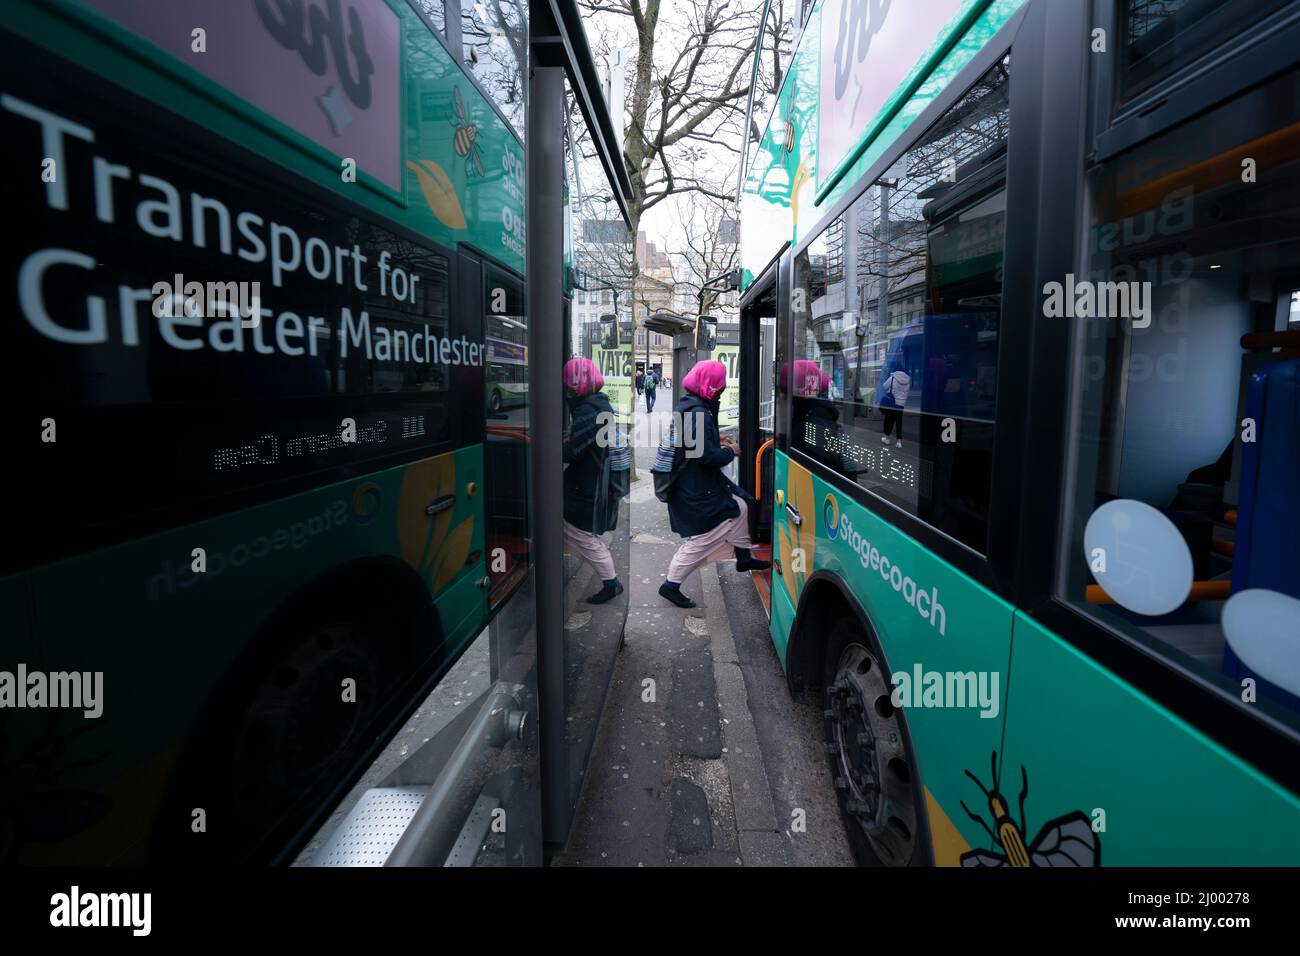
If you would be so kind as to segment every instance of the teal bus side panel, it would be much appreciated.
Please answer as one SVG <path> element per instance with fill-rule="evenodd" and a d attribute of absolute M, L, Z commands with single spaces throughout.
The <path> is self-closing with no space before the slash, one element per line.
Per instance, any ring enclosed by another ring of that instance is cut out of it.
<path fill-rule="evenodd" d="M 772 589 L 771 596 L 771 615 L 769 621 L 769 631 L 782 667 L 788 671 L 789 667 L 787 658 L 789 638 L 795 620 L 795 608 L 785 590 L 779 586 Z"/>
<path fill-rule="evenodd" d="M 1104 866 L 1190 866 L 1194 865 L 1293 866 L 1300 864 L 1300 800 L 1023 614 L 1017 612 L 1014 630 L 1014 684 L 1002 761 L 1003 793 L 1014 800 L 1020 789 L 1020 767 L 1025 766 L 1030 789 L 1026 805 L 1026 842 L 1031 843 L 1045 822 L 1077 810 L 1098 821 L 1104 813 L 1105 830 L 1098 834 Z M 982 797 L 970 781 L 962 792 L 969 805 Z"/>
<path fill-rule="evenodd" d="M 932 802 L 938 804 L 965 840 L 973 844 L 984 833 L 960 811 L 959 800 L 970 797 L 966 767 L 986 778 L 990 753 L 999 747 L 1008 699 L 1013 607 L 805 468 L 778 454 L 777 482 L 803 518 L 796 535 L 784 508 L 778 509 L 773 529 L 783 567 L 793 569 L 795 546 L 811 552 L 808 569 L 827 572 L 846 582 L 869 618 L 887 658 L 892 678 L 906 675 L 910 688 L 920 672 L 920 687 L 902 700 L 922 782 Z M 973 675 L 977 690 L 983 683 L 987 704 L 925 695 L 924 689 L 938 678 L 946 687 L 952 675 Z M 922 613 L 936 598 L 943 610 L 941 622 Z M 928 600 L 907 601 L 910 581 Z M 808 575 L 795 575 L 798 594 Z M 931 806 L 932 828 L 949 831 L 949 824 L 936 825 Z"/>
<path fill-rule="evenodd" d="M 462 491 L 467 482 L 482 487 L 482 446 L 472 447 L 224 515 L 43 567 L 31 572 L 38 632 L 49 669 L 102 670 L 106 673 L 116 737 L 142 755 L 156 750 L 159 732 L 191 720 L 202 703 L 209 686 L 227 668 L 265 620 L 298 589 L 336 567 L 365 558 L 400 558 L 434 595 L 446 642 L 456 650 L 483 627 L 486 603 L 477 582 L 484 575 L 482 494 L 470 500 Z M 424 515 L 424 507 L 456 486 L 462 489 L 453 508 L 435 520 Z M 121 712 L 133 692 L 115 682 L 128 680 L 149 698 L 150 707 Z M 207 570 L 199 575 L 190 572 L 193 548 L 204 548 Z M 477 600 L 469 600 L 455 585 L 470 580 Z M 132 731 L 122 725 L 132 719 L 140 722 Z"/>
<path fill-rule="evenodd" d="M 775 563 L 771 580 L 769 630 L 778 656 L 784 669 L 789 671 L 789 663 L 787 659 L 789 640 L 794 625 L 797 593 L 786 586 L 786 574 L 794 575 L 793 567 L 788 568 L 780 553 L 780 542 L 777 532 L 778 523 L 786 521 L 784 507 L 774 507 L 772 539 L 773 543 L 773 556 L 781 563 L 781 572 L 777 571 Z M 773 454 L 774 474 L 773 489 L 783 489 L 787 487 L 788 457 L 778 449 Z"/>
<path fill-rule="evenodd" d="M 104 718 L 86 721 L 69 718 L 69 729 L 88 726 L 77 747 L 103 756 L 61 779 L 61 784 L 111 796 L 115 809 L 103 826 L 81 834 L 66 849 L 70 860 L 83 859 L 91 846 L 104 859 L 104 838 L 142 840 L 178 746 L 199 715 L 217 681 L 248 647 L 259 628 L 290 597 L 334 569 L 358 561 L 381 559 L 408 567 L 413 588 L 417 578 L 431 596 L 443 630 L 443 658 L 450 661 L 481 632 L 486 620 L 484 539 L 482 446 L 475 445 L 58 562 L 0 582 L 7 594 L 30 579 L 41 659 L 46 670 L 104 672 Z M 432 518 L 424 513 L 430 501 L 455 493 L 454 507 Z M 194 548 L 203 548 L 208 570 L 191 574 Z M 317 590 L 315 600 L 326 603 L 334 594 Z M 436 650 L 432 633 L 427 651 Z"/>

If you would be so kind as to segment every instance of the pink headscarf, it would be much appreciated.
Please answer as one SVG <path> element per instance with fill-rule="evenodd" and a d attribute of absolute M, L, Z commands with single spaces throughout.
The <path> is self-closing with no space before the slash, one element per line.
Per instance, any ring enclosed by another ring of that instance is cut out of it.
<path fill-rule="evenodd" d="M 604 384 L 604 378 L 594 362 L 587 358 L 577 357 L 569 360 L 565 365 L 563 371 L 563 379 L 565 386 L 574 391 L 579 397 L 601 390 Z"/>
<path fill-rule="evenodd" d="M 799 359 L 794 362 L 795 381 L 793 390 L 796 397 L 811 398 L 826 393 L 832 380 L 823 373 L 815 360 Z M 784 362 L 778 372 L 778 391 L 783 392 L 790 391 L 790 381 L 791 363 Z"/>
<path fill-rule="evenodd" d="M 717 360 L 707 360 L 697 363 L 685 377 L 682 383 L 685 390 L 709 401 L 713 400 L 726 386 L 726 366 Z"/>
<path fill-rule="evenodd" d="M 794 371 L 793 394 L 800 398 L 813 398 L 825 393 L 830 382 L 830 378 L 823 373 L 816 362 L 804 359 L 794 361 Z"/>

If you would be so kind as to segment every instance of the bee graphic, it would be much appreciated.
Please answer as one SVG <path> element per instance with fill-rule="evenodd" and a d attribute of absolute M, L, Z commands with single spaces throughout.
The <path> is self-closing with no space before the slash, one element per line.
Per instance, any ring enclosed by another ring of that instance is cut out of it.
<path fill-rule="evenodd" d="M 455 129 L 453 146 L 457 155 L 466 159 L 467 171 L 471 169 L 480 177 L 485 175 L 483 164 L 475 142 L 478 130 L 476 125 L 470 122 L 458 87 L 452 87 L 453 104 L 456 119 L 450 121 Z"/>
<path fill-rule="evenodd" d="M 980 816 L 961 803 L 963 809 L 971 819 L 980 824 L 1002 851 L 971 850 L 961 856 L 961 866 L 968 867 L 1093 867 L 1100 865 L 1100 841 L 1087 816 L 1080 810 L 1050 821 L 1043 825 L 1033 843 L 1027 848 L 1024 841 L 1024 804 L 1028 794 L 1027 770 L 1022 766 L 1022 789 L 1019 796 L 1020 822 L 1018 826 L 1010 817 L 1007 800 L 1000 792 L 997 769 L 997 751 L 992 754 L 992 789 L 987 789 L 971 771 L 964 771 L 986 796 L 997 831 L 996 835 Z"/>
<path fill-rule="evenodd" d="M 84 745 L 74 741 L 95 728 L 88 724 L 65 733 L 51 721 L 20 747 L 5 731 L 0 730 L 0 840 L 0 864 L 15 865 L 26 848 L 57 843 L 87 829 L 102 820 L 114 806 L 111 800 L 97 793 L 71 788 L 64 783 L 67 777 L 104 759 L 108 753 L 73 755 L 73 751 Z"/>
<path fill-rule="evenodd" d="M 787 155 L 794 150 L 796 132 L 794 111 L 795 105 L 794 97 L 792 93 L 788 106 L 785 125 L 785 136 L 784 149 Z"/>

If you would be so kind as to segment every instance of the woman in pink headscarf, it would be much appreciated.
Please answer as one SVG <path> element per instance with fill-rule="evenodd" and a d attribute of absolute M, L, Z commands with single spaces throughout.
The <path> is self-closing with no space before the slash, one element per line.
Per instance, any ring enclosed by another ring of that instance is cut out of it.
<path fill-rule="evenodd" d="M 771 564 L 752 557 L 748 526 L 748 507 L 753 500 L 721 471 L 742 453 L 730 440 L 721 440 L 717 422 L 720 397 L 726 385 L 726 368 L 721 362 L 709 360 L 697 363 L 681 382 L 685 394 L 673 412 L 679 440 L 677 472 L 667 501 L 671 528 L 685 539 L 670 562 L 660 595 L 680 607 L 693 607 L 695 603 L 681 592 L 681 585 L 689 575 L 711 561 L 721 560 L 734 551 L 737 571 L 763 570 Z"/>
<path fill-rule="evenodd" d="M 564 538 L 570 550 L 589 562 L 601 577 L 602 589 L 586 599 L 591 604 L 604 604 L 623 591 L 610 549 L 601 536 L 614 528 L 617 518 L 617 501 L 610 502 L 606 466 L 609 450 L 598 438 L 603 428 L 614 421 L 611 403 L 603 392 L 604 378 L 591 359 L 579 357 L 568 360 L 563 370 L 566 401 L 572 415 L 568 438 L 563 445 L 563 457 L 567 466 L 563 478 L 564 500 Z"/>

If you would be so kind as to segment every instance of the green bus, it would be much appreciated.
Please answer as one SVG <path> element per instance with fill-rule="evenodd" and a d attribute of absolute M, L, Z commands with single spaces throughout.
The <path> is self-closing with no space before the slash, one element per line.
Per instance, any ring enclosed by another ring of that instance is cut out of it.
<path fill-rule="evenodd" d="M 487 403 L 489 411 L 497 413 L 507 408 L 527 405 L 527 324 L 507 316 L 489 315 L 486 339 L 487 385 Z"/>
<path fill-rule="evenodd" d="M 5 719 L 0 738 L 0 858 L 7 863 L 112 863 L 161 860 L 251 862 L 288 860 L 395 730 L 519 589 L 531 563 L 525 485 L 528 409 L 524 387 L 513 384 L 510 402 L 491 401 L 485 370 L 502 361 L 518 369 L 526 342 L 523 132 L 528 28 L 525 7 L 506 3 L 498 23 L 452 0 L 322 0 L 295 4 L 214 0 L 11 0 L 0 9 L 2 151 L 16 178 L 6 207 L 13 232 L 5 254 L 12 296 L 4 352 L 5 419 L 23 439 L 5 478 L 21 515 L 5 535 L 0 581 Z M 102 680 L 102 720 L 54 698 L 52 674 Z M 511 334 L 486 336 L 489 320 Z"/>
<path fill-rule="evenodd" d="M 1003 866 L 1300 864 L 1300 310 L 1300 4 L 1278 0 L 929 0 L 915 3 L 815 0 L 783 34 L 798 36 L 788 60 L 773 59 L 769 26 L 753 70 L 775 93 L 752 104 L 758 137 L 742 167 L 741 446 L 753 452 L 741 477 L 760 502 L 754 530 L 770 544 L 774 569 L 756 581 L 769 609 L 771 636 L 792 690 L 824 695 L 826 744 L 849 840 L 861 864 Z"/>

